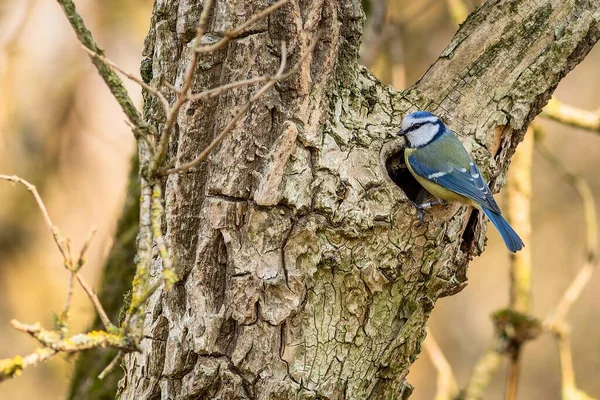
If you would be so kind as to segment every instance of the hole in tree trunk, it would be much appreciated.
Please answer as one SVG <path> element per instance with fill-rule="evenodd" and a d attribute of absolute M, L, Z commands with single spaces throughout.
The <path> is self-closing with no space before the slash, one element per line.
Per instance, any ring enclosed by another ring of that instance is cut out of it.
<path fill-rule="evenodd" d="M 408 198 L 415 203 L 419 203 L 429 196 L 428 192 L 419 184 L 410 172 L 407 167 L 404 160 L 404 149 L 403 149 L 393 154 L 386 160 L 386 169 L 389 176 L 396 185 L 401 188 Z"/>
<path fill-rule="evenodd" d="M 470 253 L 470 250 L 472 247 L 473 242 L 475 238 L 475 233 L 477 228 L 478 216 L 479 212 L 477 209 L 473 209 L 468 221 L 465 229 L 462 235 L 461 250 L 466 253 Z"/>

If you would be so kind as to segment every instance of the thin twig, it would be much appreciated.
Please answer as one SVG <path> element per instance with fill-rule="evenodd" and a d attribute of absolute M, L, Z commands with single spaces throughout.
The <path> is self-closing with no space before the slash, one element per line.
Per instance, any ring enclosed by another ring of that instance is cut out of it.
<path fill-rule="evenodd" d="M 35 186 L 26 180 L 14 175 L 0 175 L 0 180 L 6 180 L 15 183 L 19 183 L 26 187 L 26 188 L 33 196 L 41 212 L 45 222 L 53 237 L 56 244 L 64 259 L 67 260 L 69 257 L 68 251 L 65 244 L 65 241 L 56 225 L 52 221 L 44 203 Z"/>
<path fill-rule="evenodd" d="M 583 266 L 565 292 L 554 311 L 545 318 L 542 325 L 544 329 L 555 334 L 558 341 L 561 367 L 562 385 L 562 400 L 593 400 L 593 398 L 577 388 L 570 345 L 570 330 L 566 320 L 567 315 L 589 282 L 598 264 L 598 255 L 597 214 L 595 201 L 590 186 L 584 178 L 568 170 L 562 162 L 549 151 L 544 144 L 538 141 L 537 148 L 540 153 L 552 166 L 561 171 L 566 180 L 576 189 L 583 203 L 585 224 L 586 224 L 586 256 Z"/>
<path fill-rule="evenodd" d="M 78 273 L 78 269 L 83 265 L 85 255 L 95 232 L 93 228 L 81 251 L 81 258 L 74 264 L 69 240 L 63 238 L 58 229 L 53 223 L 45 205 L 35 186 L 27 181 L 17 176 L 0 175 L 0 179 L 16 183 L 20 183 L 26 187 L 33 196 L 56 243 L 64 259 L 65 266 L 70 272 L 74 274 L 80 284 L 89 297 L 104 325 L 109 330 L 114 328 L 107 315 L 94 292 L 85 281 Z M 72 284 L 69 282 L 67 301 L 63 313 L 63 317 L 67 317 L 72 295 Z"/>
<path fill-rule="evenodd" d="M 132 81 L 136 83 L 144 89 L 158 98 L 162 105 L 166 114 L 169 111 L 170 105 L 168 101 L 164 95 L 157 89 L 144 82 L 141 78 L 139 78 L 132 74 L 125 71 L 115 63 L 106 57 L 100 54 L 96 53 L 89 49 L 84 46 L 81 47 L 92 57 L 99 59 L 111 67 L 118 72 L 125 76 Z"/>
<path fill-rule="evenodd" d="M 119 365 L 125 354 L 125 352 L 121 351 L 118 352 L 118 353 L 113 359 L 98 376 L 99 379 L 102 380 Z"/>
<path fill-rule="evenodd" d="M 198 53 L 206 53 L 213 52 L 226 45 L 229 41 L 238 37 L 249 27 L 261 19 L 267 16 L 290 1 L 288 0 L 281 0 L 266 8 L 260 12 L 251 16 L 248 20 L 238 27 L 231 31 L 227 31 L 223 37 L 214 44 L 202 46 L 196 46 L 194 50 Z M 199 45 L 199 42 L 195 43 Z"/>
<path fill-rule="evenodd" d="M 269 89 L 276 83 L 282 73 L 285 66 L 287 56 L 285 48 L 285 42 L 282 42 L 282 59 L 280 68 L 274 79 L 267 82 L 238 112 L 215 139 L 193 160 L 174 168 L 169 169 L 161 174 L 165 175 L 187 171 L 205 159 L 221 140 L 231 131 L 235 128 L 238 122 L 246 113 L 250 109 L 251 105 L 255 102 Z"/>
<path fill-rule="evenodd" d="M 429 328 L 427 328 L 426 338 L 423 345 L 433 364 L 437 372 L 437 385 L 436 394 L 434 400 L 453 400 L 458 392 L 456 380 L 453 373 L 452 368 L 435 339 Z"/>
<path fill-rule="evenodd" d="M 516 399 L 519 379 L 521 366 L 521 345 L 516 345 L 509 353 L 509 364 L 507 380 L 505 394 L 505 399 L 510 400 Z"/>
<path fill-rule="evenodd" d="M 67 290 L 67 295 L 63 309 L 62 313 L 58 318 L 58 323 L 56 328 L 60 331 L 63 337 L 67 334 L 68 330 L 69 311 L 74 293 L 75 276 L 76 274 L 73 270 L 69 274 L 69 278 Z"/>
<path fill-rule="evenodd" d="M 97 57 L 90 57 L 97 70 L 130 122 L 134 127 L 134 135 L 144 137 L 146 142 L 150 143 L 149 137 L 153 136 L 155 132 L 152 126 L 147 123 L 135 106 L 127 91 L 118 75 L 114 72 L 110 66 Z M 72 0 L 57 0 L 81 44 L 95 54 L 103 55 L 103 51 L 98 46 L 82 18 L 77 11 L 76 7 Z"/>
<path fill-rule="evenodd" d="M 140 305 L 143 301 L 140 301 L 147 291 L 149 276 L 149 272 L 152 259 L 152 233 L 151 220 L 152 188 L 146 178 L 141 177 L 141 186 L 139 230 L 136 272 L 133 282 L 131 303 L 123 324 L 122 324 L 126 332 L 137 331 L 141 323 L 141 315 L 138 315 Z"/>
<path fill-rule="evenodd" d="M 91 243 L 97 232 L 97 227 L 93 226 L 90 230 L 86 239 L 82 247 L 76 266 L 76 270 L 79 271 L 83 266 L 87 260 L 87 253 L 91 244 Z"/>
<path fill-rule="evenodd" d="M 218 96 L 224 92 L 235 88 L 252 85 L 253 84 L 260 83 L 274 79 L 274 76 L 261 76 L 257 77 L 238 81 L 226 84 L 197 93 L 190 94 L 186 97 L 191 101 L 202 100 L 206 100 Z"/>
<path fill-rule="evenodd" d="M 25 356 L 18 356 L 8 359 L 4 359 L 0 360 L 0 383 L 7 379 L 20 376 L 23 370 L 29 367 L 34 366 L 51 358 L 58 353 L 57 351 L 49 348 L 40 348 L 34 352 Z"/>
<path fill-rule="evenodd" d="M 161 185 L 158 183 L 153 186 L 152 201 L 152 234 L 162 260 L 163 266 L 163 271 L 166 270 L 172 271 L 173 267 L 172 260 L 166 243 L 163 236 L 162 229 L 162 219 L 164 214 L 164 210 L 162 204 L 162 192 Z"/>
<path fill-rule="evenodd" d="M 105 327 L 109 332 L 114 331 L 116 328 L 111 322 L 98 297 L 95 292 L 87 283 L 79 273 L 77 273 L 76 277 L 80 285 L 84 290 L 88 296 L 92 303 L 101 321 Z"/>
<path fill-rule="evenodd" d="M 225 137 L 234 129 L 239 121 L 259 98 L 277 82 L 287 78 L 297 72 L 301 66 L 312 53 L 318 41 L 318 36 L 297 64 L 287 72 L 283 73 L 286 63 L 286 58 L 285 43 L 282 43 L 282 57 L 280 66 L 278 72 L 261 87 L 246 103 L 207 147 L 195 158 L 191 161 L 172 168 L 161 171 L 161 175 L 166 175 L 183 172 L 187 171 L 203 161 L 220 142 Z"/>
<path fill-rule="evenodd" d="M 23 17 L 19 21 L 17 25 L 3 45 L 2 48 L 7 54 L 10 58 L 12 52 L 13 54 L 17 48 L 19 40 L 23 33 L 33 14 L 33 11 L 38 1 L 39 0 L 27 0 Z"/>
<path fill-rule="evenodd" d="M 169 143 L 173 128 L 180 110 L 187 100 L 188 93 L 192 84 L 198 61 L 199 54 L 193 50 L 190 62 L 187 68 L 182 87 L 172 107 L 166 109 L 166 122 L 158 145 L 150 165 L 150 170 L 153 174 L 159 168 L 163 161 L 166 154 L 166 150 Z M 196 35 L 193 46 L 194 50 L 198 46 L 207 29 L 208 18 L 212 5 L 212 0 L 206 0 L 203 5 L 203 9 L 198 22 Z"/>

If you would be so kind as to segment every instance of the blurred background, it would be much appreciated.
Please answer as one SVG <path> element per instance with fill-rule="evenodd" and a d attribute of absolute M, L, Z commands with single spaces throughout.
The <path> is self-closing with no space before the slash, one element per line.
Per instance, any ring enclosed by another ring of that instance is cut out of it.
<path fill-rule="evenodd" d="M 83 273 L 90 282 L 98 283 L 102 261 L 107 252 L 122 203 L 133 142 L 121 112 L 80 47 L 56 2 L 37 0 L 16 1 L 0 0 L 0 174 L 16 174 L 36 184 L 55 223 L 73 240 L 73 249 L 79 249 L 91 225 L 99 228 Z M 33 340 L 9 327 L 11 318 L 52 327 L 52 312 L 62 311 L 68 277 L 61 264 L 61 258 L 30 195 L 24 188 L 0 181 L 0 359 L 28 353 L 36 347 Z M 369 16 L 361 60 L 382 80 L 400 90 L 412 85 L 436 59 L 458 27 L 452 12 L 457 0 L 387 0 L 364 1 Z M 534 157 L 533 241 L 526 244 L 533 250 L 533 278 L 534 314 L 543 317 L 553 308 L 584 260 L 584 230 L 582 210 L 578 195 L 537 152 Z M 475 363 L 491 344 L 493 333 L 490 313 L 508 305 L 509 257 L 497 232 L 490 228 L 487 251 L 470 265 L 468 286 L 459 294 L 439 301 L 430 320 L 430 329 L 452 366 L 460 387 L 464 386 Z M 77 0 L 78 8 L 109 57 L 131 73 L 139 70 L 143 38 L 148 29 L 152 0 Z M 593 396 L 600 397 L 600 274 L 595 276 L 568 317 L 572 328 L 572 347 L 578 386 Z M 573 170 L 587 178 L 597 199 L 600 195 L 600 136 L 537 118 L 547 132 L 547 144 Z M 560 370 L 556 342 L 547 334 L 525 346 L 519 392 L 520 399 L 560 399 Z M 0 384 L 0 399 L 63 399 L 67 391 L 73 360 L 65 356 L 26 371 L 21 377 Z M 563 102 L 589 110 L 600 109 L 600 45 L 562 82 L 554 95 Z M 434 398 L 436 373 L 424 352 L 412 368 L 408 379 L 415 387 L 412 399 L 421 400 Z M 77 291 L 73 308 L 72 331 L 86 329 L 94 314 L 85 296 Z M 486 393 L 485 399 L 502 399 L 504 394 L 505 369 L 503 365 Z M 479 4 L 479 0 L 464 0 L 460 2 L 469 12 Z M 141 104 L 139 88 L 126 82 L 135 100 Z"/>
<path fill-rule="evenodd" d="M 73 239 L 73 249 L 78 252 L 90 228 L 97 225 L 98 232 L 90 250 L 88 264 L 81 270 L 88 282 L 98 284 L 103 259 L 107 252 L 124 197 L 125 185 L 134 144 L 131 132 L 124 122 L 124 116 L 77 41 L 57 2 L 42 0 L 0 0 L 0 173 L 19 175 L 35 184 L 47 205 L 50 215 L 63 234 Z M 59 313 L 64 305 L 68 274 L 62 266 L 62 259 L 29 193 L 22 187 L 0 181 L 0 359 L 29 353 L 35 349 L 35 341 L 12 329 L 9 322 L 13 317 L 25 323 L 39 322 L 52 328 L 53 318 L 51 312 Z M 126 69 L 135 73 L 139 70 L 142 45 L 150 20 L 152 0 L 77 0 L 76 4 L 99 43 L 113 59 Z M 74 359 L 61 357 L 25 372 L 20 378 L 3 382 L 0 386 L 0 399 L 65 399 Z M 89 302 L 76 285 L 71 327 L 73 333 L 87 329 L 94 315 Z M 141 104 L 141 93 L 137 86 L 125 81 L 136 103 Z"/>

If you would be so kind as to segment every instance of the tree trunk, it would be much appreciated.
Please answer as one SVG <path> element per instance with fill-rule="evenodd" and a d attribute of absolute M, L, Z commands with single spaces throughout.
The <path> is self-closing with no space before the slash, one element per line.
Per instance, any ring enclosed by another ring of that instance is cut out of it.
<path fill-rule="evenodd" d="M 142 352 L 127 356 L 119 393 L 121 398 L 276 399 L 301 398 L 357 399 L 407 398 L 412 390 L 404 378 L 419 353 L 429 315 L 438 298 L 459 292 L 465 285 L 468 261 L 483 250 L 485 239 L 484 219 L 470 208 L 453 205 L 432 209 L 421 227 L 409 199 L 419 189 L 400 164 L 401 142 L 394 138 L 402 118 L 408 112 L 423 108 L 438 114 L 456 131 L 496 191 L 502 186 L 509 161 L 530 120 L 539 112 L 562 77 L 581 61 L 599 37 L 600 12 L 596 0 L 489 0 L 467 19 L 438 60 L 412 88 L 401 93 L 379 83 L 368 70 L 357 64 L 363 17 L 359 0 L 292 0 L 220 51 L 201 57 L 193 87 L 197 91 L 235 80 L 276 72 L 280 59 L 280 41 L 288 43 L 290 66 L 300 58 L 320 32 L 320 40 L 313 55 L 297 74 L 269 90 L 203 164 L 190 173 L 170 177 L 165 183 L 168 239 L 183 277 L 173 290 L 155 294 L 148 304 Z M 165 82 L 180 86 L 187 66 L 202 2 L 198 0 L 157 0 L 145 49 L 145 75 L 168 92 Z M 228 91 L 217 99 L 189 104 L 181 111 L 169 154 L 176 164 L 191 160 L 227 123 L 259 87 L 255 86 Z M 219 0 L 212 10 L 208 43 L 272 2 L 267 0 Z M 159 126 L 163 118 L 159 105 L 148 101 L 148 118 Z"/>

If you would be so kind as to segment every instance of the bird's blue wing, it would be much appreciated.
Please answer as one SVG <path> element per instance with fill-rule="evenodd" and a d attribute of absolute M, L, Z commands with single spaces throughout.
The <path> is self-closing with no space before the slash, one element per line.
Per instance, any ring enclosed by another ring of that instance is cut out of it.
<path fill-rule="evenodd" d="M 465 166 L 449 163 L 442 164 L 439 162 L 424 162 L 416 153 L 409 156 L 408 160 L 412 168 L 416 174 L 445 188 L 470 199 L 483 206 L 501 215 L 501 212 L 490 191 L 488 186 L 476 165 L 471 161 Z"/>

